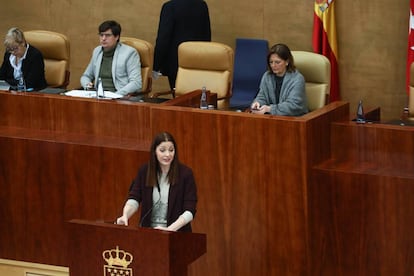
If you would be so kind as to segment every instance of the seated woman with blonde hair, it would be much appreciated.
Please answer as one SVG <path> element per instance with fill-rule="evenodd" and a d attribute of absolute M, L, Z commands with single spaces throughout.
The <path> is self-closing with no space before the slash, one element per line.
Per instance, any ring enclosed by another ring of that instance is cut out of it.
<path fill-rule="evenodd" d="M 2 65 L 0 69 L 0 79 L 5 80 L 10 86 L 10 90 L 17 90 L 18 82 L 24 83 L 25 89 L 27 91 L 35 90 L 36 91 L 46 88 L 47 84 L 45 77 L 45 67 L 42 53 L 37 49 L 26 42 L 23 32 L 17 28 L 10 28 L 5 37 L 4 44 L 6 48 Z"/>

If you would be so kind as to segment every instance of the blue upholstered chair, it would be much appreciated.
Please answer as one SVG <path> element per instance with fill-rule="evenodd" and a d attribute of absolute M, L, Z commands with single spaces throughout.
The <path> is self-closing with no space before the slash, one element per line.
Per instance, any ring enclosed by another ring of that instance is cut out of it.
<path fill-rule="evenodd" d="M 249 107 L 258 92 L 260 81 L 263 74 L 267 69 L 267 55 L 269 50 L 268 41 L 261 39 L 237 38 L 236 40 L 234 64 L 232 95 L 230 99 L 230 108 L 243 110 Z"/>

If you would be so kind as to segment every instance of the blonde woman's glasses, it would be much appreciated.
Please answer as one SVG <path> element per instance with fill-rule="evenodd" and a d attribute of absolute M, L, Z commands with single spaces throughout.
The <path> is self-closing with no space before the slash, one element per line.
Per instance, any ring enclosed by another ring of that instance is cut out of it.
<path fill-rule="evenodd" d="M 7 47 L 7 49 L 6 50 L 10 53 L 12 53 L 18 50 L 20 45 L 18 45 L 11 47 Z"/>

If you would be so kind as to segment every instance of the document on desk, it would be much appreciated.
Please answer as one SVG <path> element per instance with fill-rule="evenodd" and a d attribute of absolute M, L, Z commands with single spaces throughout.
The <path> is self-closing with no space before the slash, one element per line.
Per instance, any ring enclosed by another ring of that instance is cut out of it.
<path fill-rule="evenodd" d="M 0 90 L 9 90 L 10 86 L 6 81 L 2 80 L 0 80 Z"/>
<path fill-rule="evenodd" d="M 78 90 L 72 90 L 65 93 L 64 94 L 68 96 L 78 97 L 89 98 L 96 98 L 96 91 Z M 104 91 L 103 95 L 100 94 L 99 97 L 101 99 L 118 99 L 123 97 L 122 95 L 112 92 L 108 91 Z"/>

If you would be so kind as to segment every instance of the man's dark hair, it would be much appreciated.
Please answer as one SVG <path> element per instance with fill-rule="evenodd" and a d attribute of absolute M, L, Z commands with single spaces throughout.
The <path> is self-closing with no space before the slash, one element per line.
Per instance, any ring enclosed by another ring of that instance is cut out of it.
<path fill-rule="evenodd" d="M 121 34 L 121 25 L 117 22 L 113 20 L 109 20 L 107 21 L 103 21 L 105 22 L 101 23 L 98 29 L 100 34 L 101 33 L 104 32 L 110 29 L 111 29 L 113 35 L 116 36 L 120 36 Z"/>

